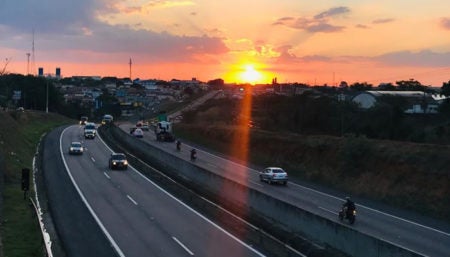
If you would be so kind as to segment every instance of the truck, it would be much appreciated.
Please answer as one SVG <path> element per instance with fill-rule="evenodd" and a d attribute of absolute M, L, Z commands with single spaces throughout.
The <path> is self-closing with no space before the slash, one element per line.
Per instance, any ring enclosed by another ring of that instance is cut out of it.
<path fill-rule="evenodd" d="M 96 127 L 95 123 L 86 123 L 85 127 L 84 128 L 84 135 L 85 139 L 94 139 L 96 135 Z"/>
<path fill-rule="evenodd" d="M 88 121 L 88 117 L 86 116 L 82 116 L 81 115 L 79 124 L 81 125 L 85 125 Z"/>
<path fill-rule="evenodd" d="M 173 134 L 172 133 L 172 123 L 167 121 L 158 121 L 155 127 L 155 132 L 156 138 L 158 141 L 169 142 L 174 142 L 175 140 L 175 138 Z"/>

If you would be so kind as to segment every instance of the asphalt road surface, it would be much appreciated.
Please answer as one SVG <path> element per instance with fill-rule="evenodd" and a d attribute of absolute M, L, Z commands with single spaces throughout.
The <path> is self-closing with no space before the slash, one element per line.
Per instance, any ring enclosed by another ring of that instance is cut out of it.
<path fill-rule="evenodd" d="M 424 256 L 441 257 L 450 256 L 450 233 L 449 224 L 441 222 L 436 222 L 434 226 L 421 224 L 421 221 L 412 221 L 408 217 L 404 217 L 361 204 L 357 204 L 357 221 L 352 227 L 361 232 L 381 239 Z M 289 182 L 287 187 L 282 186 L 270 185 L 259 180 L 258 171 L 211 153 L 197 149 L 197 160 L 195 164 L 221 175 L 271 195 L 274 197 L 331 220 L 338 222 L 337 218 L 337 214 L 343 202 L 342 198 L 301 185 L 297 183 Z M 141 139 L 169 153 L 177 155 L 181 158 L 188 160 L 190 159 L 189 150 L 193 147 L 183 143 L 181 152 L 176 152 L 174 143 L 157 142 L 152 131 L 144 132 L 144 138 Z M 126 123 L 119 126 L 126 132 L 134 125 Z"/>
<path fill-rule="evenodd" d="M 89 210 L 119 256 L 135 257 L 149 256 L 265 256 L 257 250 L 246 244 L 169 194 L 131 167 L 126 170 L 109 170 L 108 161 L 111 151 L 98 137 L 92 140 L 84 140 L 82 126 L 75 125 L 67 128 L 61 133 L 60 142 L 61 155 L 66 170 L 61 172 L 67 172 Z M 83 155 L 68 155 L 68 147 L 72 141 L 82 141 L 86 149 Z"/>

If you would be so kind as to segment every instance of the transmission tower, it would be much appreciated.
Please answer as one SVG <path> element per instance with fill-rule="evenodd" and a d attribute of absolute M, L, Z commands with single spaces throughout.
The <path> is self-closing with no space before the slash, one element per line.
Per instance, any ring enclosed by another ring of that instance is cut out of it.
<path fill-rule="evenodd" d="M 131 82 L 132 76 L 132 60 L 130 57 L 129 64 L 129 78 Z"/>
<path fill-rule="evenodd" d="M 27 73 L 25 74 L 29 75 L 30 73 L 30 53 L 26 53 L 27 57 Z"/>
<path fill-rule="evenodd" d="M 34 33 L 34 29 L 33 27 L 32 34 L 32 53 L 31 55 L 32 59 L 31 64 L 32 74 L 35 75 L 36 75 L 35 70 L 35 44 Z M 28 72 L 29 74 L 29 69 Z"/>

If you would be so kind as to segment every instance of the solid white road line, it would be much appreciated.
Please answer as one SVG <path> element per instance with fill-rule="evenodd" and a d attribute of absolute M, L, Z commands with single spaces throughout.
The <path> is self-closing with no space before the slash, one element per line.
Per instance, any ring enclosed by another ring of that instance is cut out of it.
<path fill-rule="evenodd" d="M 374 209 L 363 205 L 357 204 L 355 205 L 357 206 L 378 213 L 395 219 L 421 227 L 450 237 L 450 233 L 447 233 L 418 223 L 393 215 Z M 322 192 L 306 187 L 293 183 L 292 184 L 292 185 L 314 192 L 318 194 L 332 198 L 333 198 L 340 201 L 345 201 L 342 199 Z"/>
<path fill-rule="evenodd" d="M 257 255 L 263 257 L 265 257 L 265 255 L 261 253 L 232 234 L 200 213 L 185 203 L 168 192 L 141 173 L 135 169 L 130 165 L 129 165 L 135 173 L 167 195 L 174 200 L 195 214 L 200 217 L 205 221 L 224 233 L 228 236 L 242 245 Z M 99 138 L 106 147 L 112 152 L 114 151 L 103 141 L 103 140 L 99 135 Z"/>
<path fill-rule="evenodd" d="M 108 179 L 112 179 L 111 178 L 105 171 L 104 174 Z"/>
<path fill-rule="evenodd" d="M 125 257 L 125 256 L 120 248 L 114 240 L 101 221 L 91 206 L 88 202 L 78 185 L 76 183 L 74 177 L 73 177 L 66 161 L 64 157 L 64 153 L 62 147 L 62 139 L 64 134 L 66 130 L 70 128 L 71 127 L 66 127 L 61 134 L 60 139 L 60 150 L 61 158 L 63 162 L 67 172 L 75 188 L 93 217 L 103 232 L 106 236 L 117 253 L 120 257 Z"/>
<path fill-rule="evenodd" d="M 175 237 L 172 237 L 175 242 L 176 242 L 186 251 L 192 256 L 194 256 L 194 253 L 183 244 Z"/>
<path fill-rule="evenodd" d="M 95 163 L 95 159 L 92 157 L 91 156 L 91 160 Z"/>

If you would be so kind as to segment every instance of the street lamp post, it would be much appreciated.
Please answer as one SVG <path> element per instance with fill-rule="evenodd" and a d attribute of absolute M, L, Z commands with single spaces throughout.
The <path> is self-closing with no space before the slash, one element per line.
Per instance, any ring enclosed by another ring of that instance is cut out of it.
<path fill-rule="evenodd" d="M 48 81 L 47 79 L 46 86 L 46 113 L 48 113 Z"/>
<path fill-rule="evenodd" d="M 340 121 L 340 134 L 342 138 L 344 131 L 344 120 L 343 111 L 344 107 L 343 107 L 345 99 L 345 95 L 342 93 L 341 92 L 338 96 L 338 100 L 340 104 L 340 110 L 341 114 Z"/>

